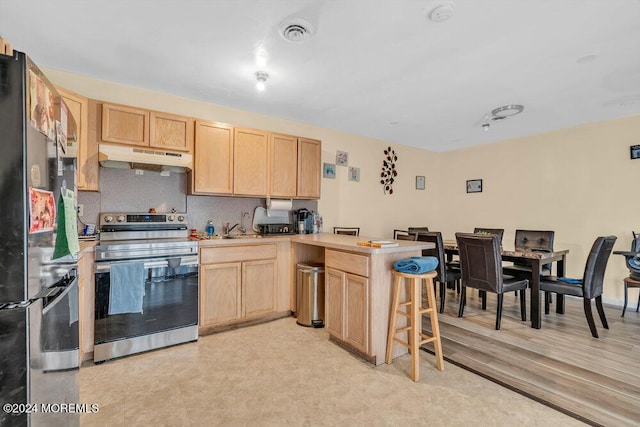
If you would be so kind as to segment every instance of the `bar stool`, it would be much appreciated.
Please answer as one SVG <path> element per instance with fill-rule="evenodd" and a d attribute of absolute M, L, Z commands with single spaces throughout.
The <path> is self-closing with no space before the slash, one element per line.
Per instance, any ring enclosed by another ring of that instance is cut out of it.
<path fill-rule="evenodd" d="M 404 273 L 393 270 L 392 273 L 395 278 L 392 300 L 392 308 L 387 343 L 386 357 L 385 362 L 391 364 L 393 357 L 392 353 L 394 341 L 408 348 L 412 359 L 411 377 L 413 381 L 419 381 L 419 349 L 422 345 L 433 341 L 437 368 L 442 371 L 444 367 L 435 296 L 433 284 L 433 280 L 437 275 L 436 271 L 432 271 L 422 274 L 412 274 Z M 429 314 L 432 330 L 432 336 L 425 335 L 422 331 L 422 314 Z M 407 283 L 403 279 L 408 279 L 410 285 L 410 300 L 400 303 L 400 296 L 403 285 Z M 422 280 L 426 280 L 426 287 L 428 308 L 422 308 L 422 301 L 421 288 Z M 408 318 L 408 326 L 396 329 L 396 318 L 399 314 Z M 396 334 L 408 331 L 408 342 L 399 339 Z M 400 309 L 406 307 L 407 311 Z"/>
<path fill-rule="evenodd" d="M 632 278 L 633 277 L 628 277 L 624 279 L 624 304 L 622 313 L 621 317 L 625 317 L 624 316 L 626 310 L 628 297 L 628 288 L 631 287 L 640 288 L 640 281 Z M 640 308 L 640 294 L 639 294 L 636 312 L 638 312 Z"/>

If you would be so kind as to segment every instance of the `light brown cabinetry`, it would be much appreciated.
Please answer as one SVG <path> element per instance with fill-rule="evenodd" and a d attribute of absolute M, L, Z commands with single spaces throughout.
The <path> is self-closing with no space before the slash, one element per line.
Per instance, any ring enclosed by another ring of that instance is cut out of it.
<path fill-rule="evenodd" d="M 320 177 L 321 171 L 321 141 L 305 138 L 298 138 L 298 158 L 297 165 L 298 169 L 297 182 L 297 197 L 302 198 L 319 199 L 321 191 Z"/>
<path fill-rule="evenodd" d="M 270 182 L 269 195 L 277 197 L 300 198 L 320 198 L 321 148 L 320 141 L 301 137 L 272 133 L 269 138 L 269 147 L 270 151 L 269 158 Z"/>
<path fill-rule="evenodd" d="M 79 322 L 79 337 L 80 361 L 91 359 L 93 355 L 94 345 L 94 315 L 95 299 L 94 276 L 94 255 L 93 248 L 89 248 L 83 250 L 80 254 L 78 262 L 78 282 Z"/>
<path fill-rule="evenodd" d="M 275 244 L 260 245 L 227 247 L 205 248 L 201 249 L 200 292 L 200 327 L 206 327 L 223 325 L 237 321 L 256 318 L 276 312 L 277 288 L 277 250 Z"/>
<path fill-rule="evenodd" d="M 195 136 L 193 168 L 189 175 L 190 194 L 233 194 L 233 164 L 234 154 L 233 150 L 234 136 L 234 131 L 232 126 L 220 123 L 197 120 L 195 124 Z"/>
<path fill-rule="evenodd" d="M 98 148 L 94 138 L 91 142 L 88 137 L 89 131 L 89 102 L 88 98 L 59 87 L 57 87 L 58 92 L 65 102 L 69 112 L 73 117 L 76 123 L 77 151 L 77 169 L 78 173 L 76 186 L 79 190 L 88 191 L 99 191 L 99 179 Z"/>
<path fill-rule="evenodd" d="M 157 148 L 168 150 L 191 152 L 193 144 L 193 134 L 194 120 L 190 118 L 123 105 L 104 103 L 102 107 L 102 128 L 101 137 L 102 141 L 136 146 Z"/>
<path fill-rule="evenodd" d="M 268 182 L 268 147 L 267 132 L 261 130 L 241 128 L 234 128 L 234 135 L 233 190 L 234 195 L 249 196 L 264 196 L 267 194 Z"/>
<path fill-rule="evenodd" d="M 365 354 L 370 354 L 369 343 L 369 280 L 366 276 L 369 270 L 369 260 L 366 256 L 331 250 L 326 250 L 325 255 L 326 272 L 325 277 L 325 328 L 333 336 L 345 342 Z"/>

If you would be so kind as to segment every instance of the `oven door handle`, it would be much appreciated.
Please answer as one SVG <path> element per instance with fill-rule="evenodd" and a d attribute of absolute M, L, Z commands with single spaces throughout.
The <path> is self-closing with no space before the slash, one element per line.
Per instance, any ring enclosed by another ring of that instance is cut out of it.
<path fill-rule="evenodd" d="M 110 271 L 111 265 L 118 263 L 127 263 L 140 262 L 144 263 L 144 269 L 159 267 L 169 267 L 169 259 L 173 259 L 174 257 L 169 258 L 154 259 L 138 260 L 130 260 L 118 262 L 114 262 L 98 263 L 95 264 L 95 272 L 105 272 Z M 198 266 L 198 256 L 192 257 L 181 257 L 179 266 Z"/>

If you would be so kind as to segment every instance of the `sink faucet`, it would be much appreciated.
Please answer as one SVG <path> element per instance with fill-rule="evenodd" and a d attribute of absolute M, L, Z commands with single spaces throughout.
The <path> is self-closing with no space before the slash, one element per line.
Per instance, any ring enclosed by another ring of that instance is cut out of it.
<path fill-rule="evenodd" d="M 226 235 L 230 234 L 233 229 L 239 225 L 238 223 L 237 223 L 230 227 L 228 222 L 225 222 L 223 229 L 224 234 Z"/>
<path fill-rule="evenodd" d="M 249 213 L 243 211 L 241 214 L 241 220 L 239 230 L 242 234 L 246 234 L 246 229 L 244 225 L 244 219 L 245 217 L 249 217 Z"/>

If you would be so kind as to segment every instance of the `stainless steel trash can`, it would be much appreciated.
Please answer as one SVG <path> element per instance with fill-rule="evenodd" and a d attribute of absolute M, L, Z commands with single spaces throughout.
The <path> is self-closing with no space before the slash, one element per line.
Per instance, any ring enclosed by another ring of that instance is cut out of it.
<path fill-rule="evenodd" d="M 304 326 L 310 326 L 319 328 L 324 326 L 324 265 L 314 264 L 298 263 L 297 268 L 296 295 L 296 304 L 297 324 Z"/>

